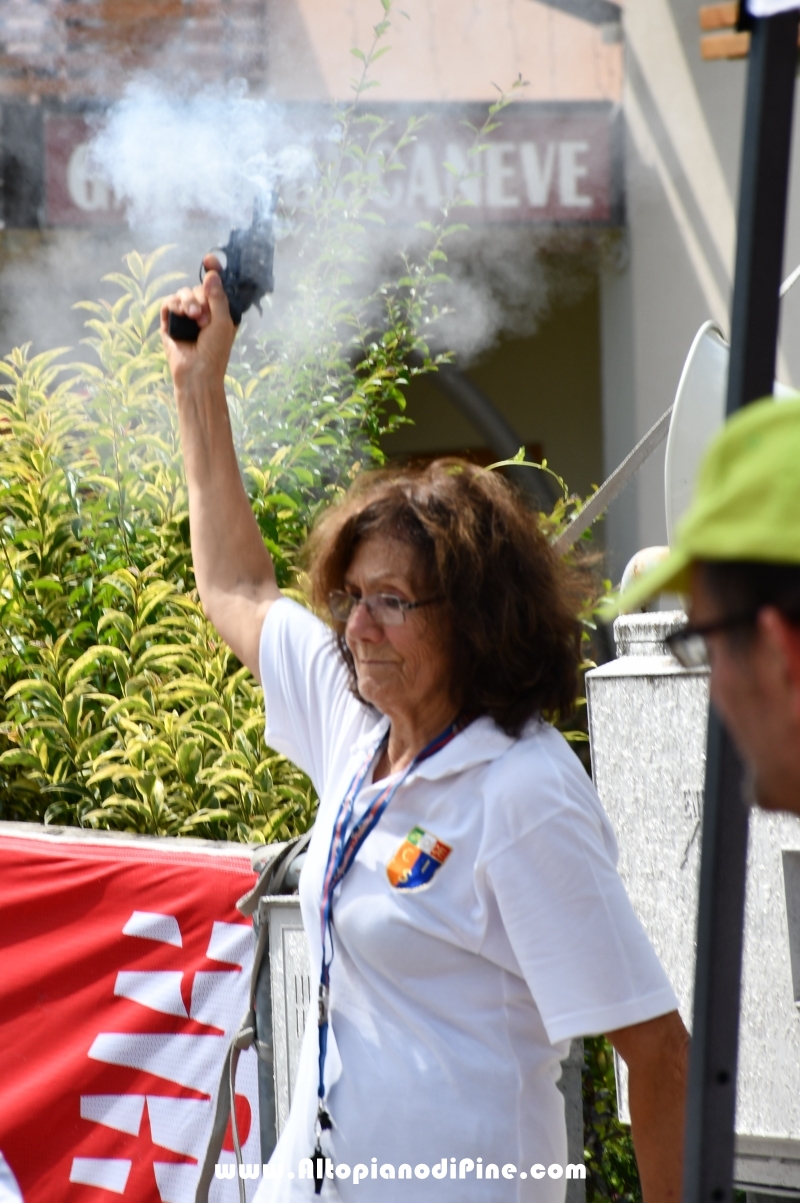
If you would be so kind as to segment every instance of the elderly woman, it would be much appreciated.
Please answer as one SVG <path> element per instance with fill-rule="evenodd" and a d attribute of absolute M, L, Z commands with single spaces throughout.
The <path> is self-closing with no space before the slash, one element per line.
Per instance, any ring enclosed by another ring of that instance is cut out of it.
<path fill-rule="evenodd" d="M 368 474 L 317 526 L 307 553 L 314 602 L 329 624 L 282 595 L 241 482 L 231 438 L 223 381 L 234 332 L 218 275 L 212 269 L 202 285 L 174 296 L 161 313 L 165 345 L 174 380 L 189 489 L 192 548 L 199 591 L 210 621 L 265 687 L 268 742 L 307 771 L 321 802 L 299 889 L 314 981 L 320 988 L 319 1022 L 306 1025 L 291 1114 L 257 1198 L 278 1203 L 325 1198 L 468 1202 L 526 1200 L 561 1203 L 567 1154 L 563 1102 L 556 1084 L 571 1038 L 604 1031 L 629 1067 L 633 1131 L 646 1203 L 679 1199 L 686 1037 L 669 983 L 634 913 L 615 869 L 615 839 L 591 783 L 568 745 L 543 716 L 567 712 L 575 695 L 579 634 L 562 569 L 532 516 L 501 477 L 451 459 L 422 469 Z M 165 334 L 168 309 L 196 318 L 202 329 L 197 344 L 176 344 Z M 320 1182 L 308 1179 L 311 1156 L 326 1171 Z"/>

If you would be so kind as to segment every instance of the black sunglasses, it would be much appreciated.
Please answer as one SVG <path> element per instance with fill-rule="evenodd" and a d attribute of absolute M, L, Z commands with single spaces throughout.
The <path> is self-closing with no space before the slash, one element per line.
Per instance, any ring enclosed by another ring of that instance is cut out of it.
<path fill-rule="evenodd" d="M 704 624 L 688 624 L 666 636 L 664 641 L 670 652 L 682 667 L 692 669 L 708 667 L 709 661 L 706 637 L 711 634 L 740 626 L 753 625 L 759 611 L 754 611 L 747 614 L 728 617 Z"/>

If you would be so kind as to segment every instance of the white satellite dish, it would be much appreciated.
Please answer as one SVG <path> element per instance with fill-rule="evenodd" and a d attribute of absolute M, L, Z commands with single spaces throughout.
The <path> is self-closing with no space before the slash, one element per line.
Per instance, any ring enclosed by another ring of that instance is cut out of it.
<path fill-rule="evenodd" d="M 706 321 L 695 337 L 681 373 L 668 432 L 665 462 L 665 499 L 668 542 L 673 545 L 676 525 L 690 503 L 699 466 L 706 447 L 724 421 L 729 357 L 729 348 L 718 325 L 713 321 Z"/>
<path fill-rule="evenodd" d="M 718 325 L 713 321 L 707 321 L 700 328 L 692 344 L 679 381 L 668 433 L 665 462 L 665 499 L 668 543 L 673 546 L 676 527 L 691 501 L 700 464 L 706 449 L 725 419 L 729 348 Z M 797 391 L 775 381 L 774 393 L 777 398 L 797 396 Z"/>

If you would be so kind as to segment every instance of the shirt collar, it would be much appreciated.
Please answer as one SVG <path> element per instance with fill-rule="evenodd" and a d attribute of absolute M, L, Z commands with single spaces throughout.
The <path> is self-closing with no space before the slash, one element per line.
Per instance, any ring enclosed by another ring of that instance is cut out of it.
<path fill-rule="evenodd" d="M 376 748 L 389 729 L 390 721 L 387 716 L 373 712 L 376 716 L 374 723 L 365 730 L 352 744 L 353 752 L 358 752 L 364 755 L 372 748 Z"/>
<path fill-rule="evenodd" d="M 443 748 L 417 766 L 408 776 L 408 783 L 419 777 L 428 780 L 438 780 L 495 759 L 504 754 L 516 741 L 504 733 L 489 716 L 481 716 L 473 721 Z M 364 756 L 371 749 L 376 749 L 390 727 L 388 716 L 382 715 L 353 743 L 353 752 Z"/>
<path fill-rule="evenodd" d="M 419 764 L 409 776 L 408 781 L 418 777 L 428 780 L 437 780 L 493 760 L 504 754 L 516 741 L 504 733 L 489 716 L 481 716 L 473 721 L 441 750 Z"/>

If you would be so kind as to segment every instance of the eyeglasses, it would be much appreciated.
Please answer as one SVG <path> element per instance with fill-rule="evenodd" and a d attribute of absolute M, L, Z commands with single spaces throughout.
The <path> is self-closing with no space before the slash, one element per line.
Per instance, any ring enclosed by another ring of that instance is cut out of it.
<path fill-rule="evenodd" d="M 405 623 L 407 612 L 439 602 L 443 599 L 439 597 L 410 602 L 391 594 L 381 593 L 359 598 L 342 590 L 335 590 L 328 594 L 328 608 L 336 622 L 346 623 L 358 605 L 363 604 L 374 621 L 382 626 L 396 626 Z"/>
<path fill-rule="evenodd" d="M 709 663 L 708 648 L 706 636 L 721 631 L 752 624 L 755 620 L 757 612 L 752 612 L 748 614 L 729 617 L 705 624 L 688 624 L 665 637 L 664 641 L 669 650 L 682 667 L 690 669 L 708 667 Z"/>

